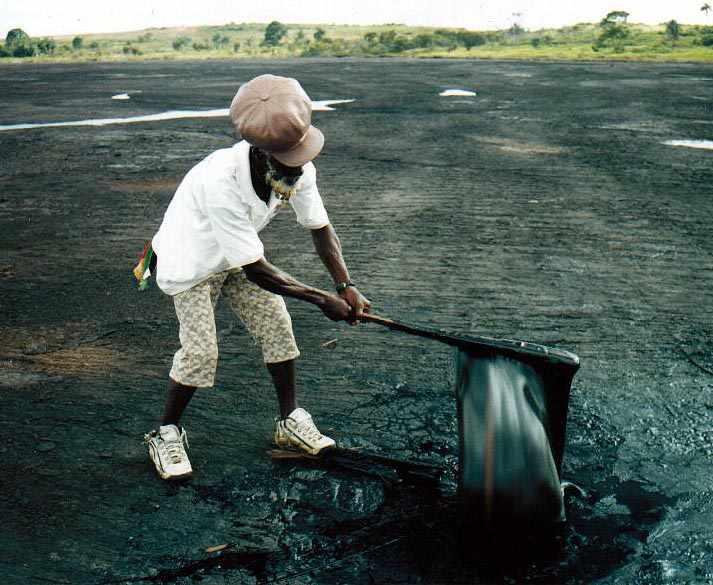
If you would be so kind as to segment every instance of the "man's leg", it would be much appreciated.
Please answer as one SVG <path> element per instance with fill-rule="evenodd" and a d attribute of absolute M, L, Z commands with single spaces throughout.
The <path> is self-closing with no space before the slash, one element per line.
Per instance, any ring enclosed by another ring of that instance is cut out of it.
<path fill-rule="evenodd" d="M 230 273 L 223 286 L 223 294 L 232 309 L 245 325 L 253 338 L 261 348 L 265 364 L 272 378 L 276 390 L 282 418 L 287 417 L 296 407 L 296 375 L 295 360 L 299 355 L 292 328 L 291 319 L 282 297 L 265 290 L 248 280 L 242 270 L 235 270 Z"/>
<path fill-rule="evenodd" d="M 169 377 L 167 397 L 165 405 L 163 418 L 161 424 L 166 425 L 172 424 L 178 426 L 181 416 L 196 390 L 196 386 L 190 386 L 181 384 Z"/>
<path fill-rule="evenodd" d="M 275 363 L 267 363 L 266 366 L 271 375 L 277 394 L 279 405 L 281 418 L 285 418 L 297 408 L 295 385 L 296 374 L 295 359 L 291 359 L 286 361 Z"/>
<path fill-rule="evenodd" d="M 264 360 L 273 380 L 277 393 L 281 416 L 275 419 L 275 430 L 274 439 L 277 446 L 298 448 L 313 454 L 319 453 L 322 449 L 335 446 L 334 440 L 321 434 L 315 425 L 310 414 L 302 408 L 297 407 L 295 385 L 295 360 L 299 353 L 293 334 L 291 320 L 283 298 L 261 288 L 248 280 L 241 270 L 229 275 L 222 292 L 231 306 L 245 324 L 253 337 L 261 346 Z"/>
<path fill-rule="evenodd" d="M 179 335 L 181 347 L 174 356 L 168 382 L 167 395 L 162 422 L 163 425 L 173 424 L 177 425 L 184 411 L 191 399 L 197 387 L 209 387 L 213 385 L 218 356 L 217 339 L 214 311 L 221 292 L 222 284 L 226 277 L 226 273 L 219 273 L 186 291 L 173 296 L 173 300 L 179 323 Z"/>
<path fill-rule="evenodd" d="M 218 355 L 214 310 L 226 273 L 220 273 L 189 289 L 172 297 L 179 322 L 179 335 L 181 347 L 174 355 L 172 367 L 169 375 L 168 390 L 162 422 L 159 428 L 143 436 L 151 458 L 161 478 L 169 480 L 186 478 L 192 474 L 192 467 L 183 446 L 188 444 L 186 431 L 177 424 L 197 387 L 209 387 L 213 385 Z"/>

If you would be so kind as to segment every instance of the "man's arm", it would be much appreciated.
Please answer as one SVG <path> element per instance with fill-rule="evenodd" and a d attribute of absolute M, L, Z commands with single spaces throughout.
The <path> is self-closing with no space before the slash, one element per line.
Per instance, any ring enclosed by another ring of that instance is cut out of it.
<path fill-rule="evenodd" d="M 336 295 L 303 284 L 290 275 L 261 258 L 259 261 L 242 266 L 247 278 L 262 288 L 274 293 L 299 299 L 314 304 L 320 308 L 326 316 L 335 321 L 344 320 L 349 320 L 351 313 L 351 307 L 347 301 Z"/>
<path fill-rule="evenodd" d="M 329 224 L 321 228 L 311 230 L 314 247 L 331 276 L 335 284 L 350 282 L 350 276 L 345 262 L 343 258 L 341 244 L 337 234 L 332 225 Z M 360 293 L 356 287 L 350 286 L 341 291 L 340 296 L 353 308 L 352 323 L 358 323 L 359 319 L 363 313 L 369 312 L 371 305 L 370 301 Z"/>

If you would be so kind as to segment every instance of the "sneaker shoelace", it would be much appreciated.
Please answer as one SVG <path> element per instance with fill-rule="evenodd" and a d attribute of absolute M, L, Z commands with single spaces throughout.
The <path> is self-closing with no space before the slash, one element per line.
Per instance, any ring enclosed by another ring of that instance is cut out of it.
<path fill-rule="evenodd" d="M 295 433 L 311 441 L 316 442 L 321 439 L 322 435 L 316 427 L 313 422 L 311 418 L 300 422 L 295 429 Z"/>
<path fill-rule="evenodd" d="M 168 440 L 162 439 L 163 444 L 167 454 L 170 458 L 172 463 L 176 464 L 182 462 L 185 454 L 183 447 L 183 442 L 185 442 L 187 448 L 189 446 L 185 429 L 184 429 L 178 439 Z"/>

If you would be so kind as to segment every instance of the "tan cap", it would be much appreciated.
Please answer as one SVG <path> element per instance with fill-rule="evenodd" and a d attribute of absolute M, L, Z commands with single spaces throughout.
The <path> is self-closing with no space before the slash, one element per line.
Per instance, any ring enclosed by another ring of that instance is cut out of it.
<path fill-rule="evenodd" d="M 317 156 L 323 147 L 324 137 L 321 131 L 311 125 L 311 117 L 312 109 L 311 100 L 296 79 L 266 74 L 251 80 L 241 86 L 232 101 L 230 108 L 230 117 L 235 128 L 246 141 L 268 152 L 284 165 L 297 167 L 303 165 Z"/>

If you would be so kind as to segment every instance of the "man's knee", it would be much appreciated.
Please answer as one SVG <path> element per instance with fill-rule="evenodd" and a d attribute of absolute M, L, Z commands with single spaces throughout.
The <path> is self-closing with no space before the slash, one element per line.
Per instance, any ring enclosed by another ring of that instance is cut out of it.
<path fill-rule="evenodd" d="M 175 354 L 171 371 L 170 376 L 181 384 L 201 387 L 212 386 L 214 381 L 218 362 L 218 351 L 217 344 L 207 344 L 199 348 L 182 348 Z"/>

